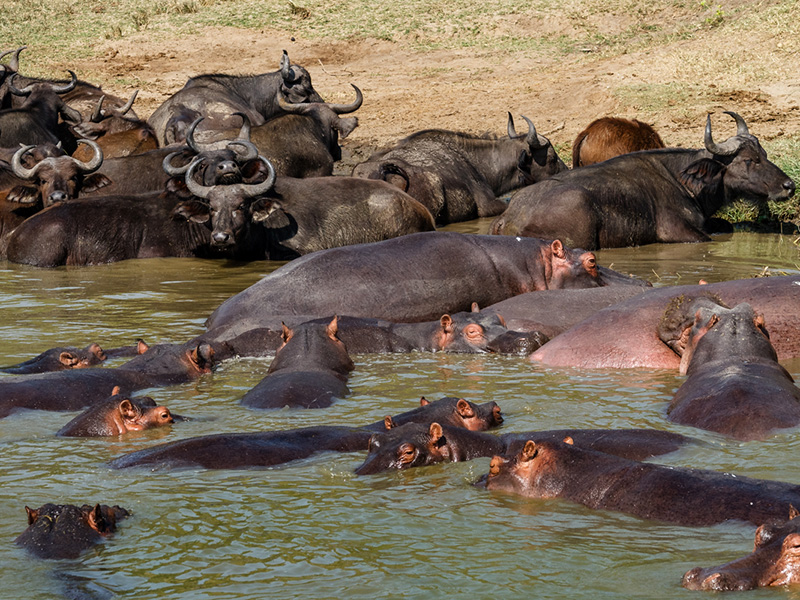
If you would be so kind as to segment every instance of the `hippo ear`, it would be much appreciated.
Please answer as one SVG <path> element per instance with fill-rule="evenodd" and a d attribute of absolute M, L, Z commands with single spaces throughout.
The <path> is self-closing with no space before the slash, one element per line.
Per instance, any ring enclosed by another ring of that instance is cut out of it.
<path fill-rule="evenodd" d="M 115 386 L 112 388 L 111 395 L 111 396 L 115 396 L 120 394 L 121 393 L 121 389 L 120 386 Z"/>
<path fill-rule="evenodd" d="M 282 330 L 281 337 L 285 345 L 291 339 L 293 335 L 293 331 L 282 321 Z"/>
<path fill-rule="evenodd" d="M 474 313 L 478 313 L 481 311 L 477 302 L 473 302 L 471 305 L 471 312 Z"/>
<path fill-rule="evenodd" d="M 564 259 L 566 255 L 562 242 L 558 239 L 555 239 L 551 244 L 551 251 L 554 256 L 560 259 Z"/>
<path fill-rule="evenodd" d="M 463 398 L 460 398 L 457 402 L 456 409 L 460 416 L 464 418 L 471 418 L 475 416 L 475 413 L 470 403 Z"/>
<path fill-rule="evenodd" d="M 191 353 L 191 357 L 194 363 L 202 370 L 209 370 L 213 367 L 214 352 L 212 347 L 207 343 L 200 343 Z"/>
<path fill-rule="evenodd" d="M 563 442 L 570 445 L 574 445 L 574 439 L 570 436 L 568 436 L 563 439 Z"/>
<path fill-rule="evenodd" d="M 504 318 L 501 314 L 497 313 L 496 315 L 499 320 L 499 321 L 502 326 L 507 328 L 507 324 Z"/>
<path fill-rule="evenodd" d="M 102 513 L 100 504 L 96 504 L 93 508 L 89 507 L 88 513 L 86 515 L 89 526 L 100 534 L 105 534 L 108 530 L 108 525 Z"/>
<path fill-rule="evenodd" d="M 441 425 L 436 422 L 432 422 L 429 428 L 429 434 L 431 439 L 431 443 L 437 443 L 443 436 L 443 431 Z"/>
<path fill-rule="evenodd" d="M 445 313 L 440 319 L 440 323 L 442 330 L 446 333 L 453 333 L 453 324 L 451 316 Z"/>
<path fill-rule="evenodd" d="M 79 357 L 71 352 L 66 351 L 60 353 L 59 358 L 59 362 L 66 367 L 72 367 L 79 362 Z"/>
<path fill-rule="evenodd" d="M 134 419 L 137 415 L 134 407 L 130 400 L 126 398 L 121 401 L 118 406 L 119 411 L 123 418 L 129 420 Z"/>
<path fill-rule="evenodd" d="M 388 415 L 384 417 L 384 426 L 387 431 L 393 428 L 397 427 L 397 426 L 393 419 L 391 415 Z"/>
<path fill-rule="evenodd" d="M 137 342 L 137 354 L 141 355 L 142 354 L 146 353 L 149 349 L 149 345 L 145 343 L 143 339 L 138 339 Z"/>
<path fill-rule="evenodd" d="M 36 522 L 37 518 L 38 520 L 39 513 L 38 509 L 32 509 L 25 505 L 26 514 L 27 512 L 28 524 L 29 526 Z"/>
<path fill-rule="evenodd" d="M 766 327 L 764 318 L 762 314 L 758 314 L 754 319 L 754 324 L 757 329 L 768 339 L 770 339 L 770 337 Z"/>
<path fill-rule="evenodd" d="M 526 462 L 534 458 L 537 452 L 537 447 L 535 442 L 531 440 L 527 440 L 520 455 L 520 459 L 524 462 Z"/>
<path fill-rule="evenodd" d="M 504 461 L 502 457 L 496 455 L 492 457 L 490 464 L 490 469 L 489 476 L 497 476 L 500 472 L 500 468 Z"/>
<path fill-rule="evenodd" d="M 421 397 L 420 398 L 420 406 L 426 406 L 430 404 L 430 402 L 423 396 Z"/>
<path fill-rule="evenodd" d="M 333 318 L 326 328 L 326 330 L 328 337 L 335 340 L 339 338 L 337 337 L 338 331 L 338 315 L 333 317 Z"/>
<path fill-rule="evenodd" d="M 799 516 L 800 516 L 800 511 L 790 504 L 789 511 L 789 520 L 791 520 Z"/>

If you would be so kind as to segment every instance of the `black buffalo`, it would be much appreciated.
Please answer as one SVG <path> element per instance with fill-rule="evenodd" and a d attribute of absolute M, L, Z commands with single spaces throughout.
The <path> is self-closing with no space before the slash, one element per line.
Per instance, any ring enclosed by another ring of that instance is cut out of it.
<path fill-rule="evenodd" d="M 507 127 L 509 137 L 496 139 L 443 130 L 426 130 L 415 133 L 399 142 L 391 149 L 375 154 L 367 161 L 355 167 L 352 174 L 358 177 L 385 180 L 399 187 L 427 207 L 439 225 L 498 215 L 505 209 L 506 203 L 497 197 L 555 174 L 568 168 L 558 156 L 547 138 L 538 134 L 530 120 L 524 117 L 530 127 L 527 135 L 517 135 L 510 112 Z"/>
<path fill-rule="evenodd" d="M 347 245 L 379 241 L 411 233 L 435 230 L 433 218 L 424 206 L 400 190 L 384 182 L 345 177 L 325 177 L 303 178 L 277 177 L 268 160 L 262 159 L 271 174 L 261 184 L 204 186 L 196 183 L 192 175 L 195 165 L 187 171 L 186 184 L 190 192 L 205 202 L 189 201 L 185 205 L 187 219 L 207 224 L 211 230 L 212 243 L 220 250 L 231 249 L 239 259 L 290 259 L 319 250 Z"/>
<path fill-rule="evenodd" d="M 189 125 L 201 116 L 207 118 L 204 127 L 211 129 L 225 129 L 239 125 L 239 118 L 232 116 L 237 112 L 246 114 L 253 126 L 262 124 L 268 119 L 282 112 L 277 100 L 280 91 L 290 102 L 324 102 L 313 87 L 310 76 L 305 69 L 297 65 L 291 65 L 288 56 L 284 50 L 279 71 L 249 76 L 237 76 L 222 74 L 209 74 L 192 77 L 183 88 L 174 94 L 155 110 L 148 121 L 156 132 L 160 145 L 182 142 Z"/>
<path fill-rule="evenodd" d="M 710 114 L 705 128 L 705 150 L 667 149 L 643 151 L 617 157 L 601 163 L 563 173 L 519 191 L 512 197 L 507 210 L 493 222 L 489 233 L 506 235 L 561 238 L 568 244 L 590 249 L 630 246 L 660 242 L 696 242 L 710 239 L 704 230 L 708 219 L 727 202 L 742 198 L 763 202 L 788 199 L 795 192 L 795 182 L 768 159 L 757 138 L 750 134 L 743 118 L 732 112 L 726 112 L 737 122 L 737 134 L 724 142 L 715 144 L 712 137 Z"/>

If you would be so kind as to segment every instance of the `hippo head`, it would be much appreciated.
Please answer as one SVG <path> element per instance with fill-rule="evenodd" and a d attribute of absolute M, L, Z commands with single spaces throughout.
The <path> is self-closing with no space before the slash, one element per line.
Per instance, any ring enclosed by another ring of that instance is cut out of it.
<path fill-rule="evenodd" d="M 520 452 L 515 456 L 509 459 L 499 456 L 494 456 L 491 461 L 489 474 L 478 483 L 485 483 L 485 488 L 505 491 L 533 497 L 553 497 L 558 494 L 558 489 L 550 489 L 546 484 L 536 487 L 538 479 L 557 466 L 559 453 L 565 448 L 570 448 L 573 444 L 572 437 L 566 437 L 563 443 L 543 441 L 538 443 L 531 440 L 527 441 Z"/>
<path fill-rule="evenodd" d="M 721 591 L 746 590 L 769 586 L 779 586 L 800 583 L 800 512 L 790 506 L 788 522 L 763 524 L 756 530 L 754 548 L 751 554 L 723 565 L 706 568 L 696 567 L 685 574 L 682 581 L 682 586 L 692 590 Z"/>
<path fill-rule="evenodd" d="M 490 401 L 479 405 L 459 397 L 446 397 L 432 402 L 421 396 L 419 408 L 402 414 L 395 417 L 387 416 L 384 421 L 386 430 L 410 422 L 430 423 L 435 421 L 451 427 L 457 427 L 474 431 L 483 431 L 501 425 L 503 421 L 502 410 L 496 402 Z"/>
<path fill-rule="evenodd" d="M 111 534 L 116 530 L 116 522 L 130 515 L 127 510 L 116 505 L 111 507 L 99 504 L 82 506 L 46 504 L 37 509 L 25 508 L 28 515 L 28 528 L 14 540 L 16 544 L 25 548 L 33 554 L 41 558 L 52 559 L 77 558 L 82 552 Z"/>
<path fill-rule="evenodd" d="M 359 475 L 372 474 L 391 469 L 400 470 L 452 460 L 450 456 L 450 450 L 442 426 L 435 422 L 428 425 L 417 423 L 410 423 L 397 427 L 393 427 L 384 433 L 375 434 L 369 439 L 368 455 L 363 464 L 354 471 Z"/>

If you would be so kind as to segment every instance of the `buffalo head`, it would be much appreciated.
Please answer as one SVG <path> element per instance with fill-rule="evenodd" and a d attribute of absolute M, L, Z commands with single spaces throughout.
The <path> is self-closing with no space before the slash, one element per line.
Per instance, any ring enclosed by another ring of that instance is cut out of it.
<path fill-rule="evenodd" d="M 287 53 L 284 49 L 280 65 L 280 70 L 282 81 L 280 90 L 289 102 L 295 103 L 308 102 L 325 102 L 313 87 L 310 75 L 306 69 L 298 65 L 292 65 Z"/>
<path fill-rule="evenodd" d="M 713 160 L 724 165 L 723 179 L 726 200 L 731 201 L 740 198 L 758 201 L 779 201 L 789 199 L 795 191 L 795 183 L 778 167 L 768 159 L 766 153 L 755 136 L 750 134 L 746 123 L 742 117 L 731 111 L 724 111 L 736 121 L 737 127 L 736 135 L 721 143 L 714 142 L 712 135 L 710 113 L 707 117 L 704 139 L 706 150 L 713 155 Z"/>
<path fill-rule="evenodd" d="M 24 166 L 24 156 L 34 150 L 36 146 L 30 145 L 21 147 L 13 156 L 11 164 L 13 173 L 19 178 L 32 182 L 36 188 L 17 186 L 10 191 L 7 200 L 22 203 L 33 203 L 40 199 L 45 207 L 55 203 L 75 199 L 82 191 L 88 193 L 112 183 L 105 175 L 94 173 L 103 163 L 103 152 L 95 142 L 88 140 L 78 140 L 94 149 L 92 159 L 84 162 L 63 154 L 43 158 L 30 167 Z"/>
<path fill-rule="evenodd" d="M 516 142 L 510 151 L 516 154 L 516 161 L 503 161 L 503 164 L 512 165 L 513 173 L 509 173 L 505 179 L 510 185 L 506 189 L 496 193 L 499 195 L 520 187 L 533 184 L 567 169 L 567 167 L 557 154 L 550 141 L 545 137 L 538 134 L 532 121 L 523 115 L 523 119 L 528 123 L 528 134 L 517 134 L 512 116 L 509 111 L 507 129 L 509 140 Z"/>

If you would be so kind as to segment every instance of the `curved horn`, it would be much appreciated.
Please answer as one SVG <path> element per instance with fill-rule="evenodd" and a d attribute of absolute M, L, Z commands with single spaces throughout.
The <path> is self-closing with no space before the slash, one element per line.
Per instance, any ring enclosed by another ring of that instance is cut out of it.
<path fill-rule="evenodd" d="M 59 94 L 63 94 L 73 90 L 77 84 L 77 76 L 73 71 L 69 70 L 67 71 L 70 73 L 71 79 L 69 83 L 62 86 L 52 85 L 51 83 L 51 87 L 54 93 Z"/>
<path fill-rule="evenodd" d="M 292 74 L 290 66 L 290 62 L 287 51 L 284 48 L 280 64 L 280 69 L 281 75 L 283 80 L 287 82 L 292 82 Z"/>
<path fill-rule="evenodd" d="M 25 168 L 21 163 L 21 159 L 24 154 L 37 146 L 33 145 L 21 146 L 22 147 L 16 151 L 12 158 L 11 164 L 13 173 L 18 177 L 25 180 L 31 180 L 35 175 L 40 163 L 37 163 L 33 168 L 29 169 Z"/>
<path fill-rule="evenodd" d="M 13 85 L 13 81 L 16 77 L 17 73 L 13 73 L 8 79 L 8 88 L 11 93 L 18 96 L 28 96 L 32 91 L 33 87 L 32 83 L 27 86 L 21 90 L 17 88 Z"/>
<path fill-rule="evenodd" d="M 194 178 L 194 174 L 195 170 L 202 161 L 198 160 L 193 160 L 189 166 L 185 176 L 185 182 L 188 189 L 194 196 L 204 199 L 208 199 L 210 193 L 215 186 L 207 186 L 197 183 Z"/>
<path fill-rule="evenodd" d="M 236 155 L 238 162 L 244 162 L 252 160 L 258 157 L 258 149 L 255 144 L 247 140 L 241 140 L 237 139 L 227 143 L 227 147 L 233 151 Z M 240 147 L 244 150 L 237 150 L 236 147 Z"/>
<path fill-rule="evenodd" d="M 518 135 L 515 128 L 513 117 L 509 110 L 508 115 L 507 132 L 509 138 L 514 138 Z"/>
<path fill-rule="evenodd" d="M 106 95 L 102 95 L 98 101 L 97 105 L 90 118 L 90 121 L 94 123 L 98 123 L 102 121 L 104 117 L 102 111 L 102 105 Z"/>
<path fill-rule="evenodd" d="M 135 89 L 130 98 L 126 104 L 118 110 L 119 115 L 124 115 L 131 110 L 133 104 L 138 94 L 139 89 Z"/>
<path fill-rule="evenodd" d="M 276 172 L 273 165 L 266 157 L 259 155 L 258 158 L 260 160 L 267 166 L 269 174 L 267 178 L 262 182 L 257 184 L 237 184 L 245 196 L 251 198 L 265 193 L 273 187 L 276 179 Z"/>
<path fill-rule="evenodd" d="M 279 90 L 277 96 L 278 106 L 285 112 L 293 114 L 305 114 L 309 112 L 313 105 L 312 103 L 290 103 L 285 97 L 281 89 Z"/>
<path fill-rule="evenodd" d="M 8 67 L 14 71 L 18 71 L 19 65 L 19 55 L 21 51 L 27 48 L 27 46 L 22 46 L 15 50 L 11 50 L 3 52 L 0 56 L 0 60 L 9 54 L 13 54 L 13 56 L 9 63 Z"/>
<path fill-rule="evenodd" d="M 245 113 L 240 112 L 236 112 L 232 114 L 238 116 L 242 119 L 242 125 L 239 133 L 236 139 L 241 140 L 250 141 L 251 126 L 251 122 L 249 118 Z"/>
<path fill-rule="evenodd" d="M 735 121 L 737 125 L 737 136 L 750 135 L 748 127 L 745 121 L 741 116 L 736 113 L 732 111 L 724 111 L 724 114 L 730 115 Z"/>
<path fill-rule="evenodd" d="M 194 132 L 198 125 L 204 118 L 203 116 L 196 118 L 189 127 L 186 133 L 185 139 L 187 144 L 191 150 L 198 154 L 204 151 L 196 143 L 194 139 Z"/>
<path fill-rule="evenodd" d="M 521 116 L 527 123 L 529 129 L 526 137 L 526 141 L 531 149 L 541 148 L 547 143 L 542 141 L 543 137 L 539 136 L 534 125 L 532 121 L 524 115 Z"/>
<path fill-rule="evenodd" d="M 356 93 L 356 100 L 350 104 L 327 104 L 331 109 L 331 110 L 337 114 L 345 114 L 353 112 L 360 108 L 363 103 L 363 95 L 360 89 L 353 83 L 350 84 Z"/>
<path fill-rule="evenodd" d="M 713 141 L 710 116 L 711 113 L 708 113 L 704 136 L 705 149 L 713 154 L 721 156 L 728 156 L 736 153 L 740 146 L 742 140 L 737 140 L 735 137 L 718 144 Z"/>
<path fill-rule="evenodd" d="M 101 148 L 96 142 L 86 139 L 77 139 L 78 144 L 82 143 L 86 144 L 92 148 L 94 152 L 93 156 L 87 163 L 73 158 L 73 160 L 82 172 L 86 174 L 92 173 L 98 169 L 102 165 L 104 156 Z"/>
<path fill-rule="evenodd" d="M 176 167 L 172 165 L 172 159 L 185 151 L 186 147 L 185 146 L 180 149 L 167 155 L 162 162 L 162 168 L 169 176 L 177 176 L 185 174 L 190 167 L 194 159 L 189 163 L 182 167 Z"/>

